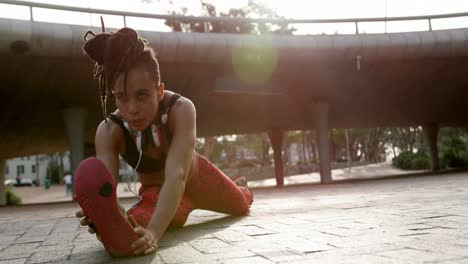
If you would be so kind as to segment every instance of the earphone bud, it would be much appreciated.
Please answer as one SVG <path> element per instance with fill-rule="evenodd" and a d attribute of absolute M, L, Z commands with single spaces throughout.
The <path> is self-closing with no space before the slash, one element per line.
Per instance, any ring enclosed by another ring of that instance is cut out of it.
<path fill-rule="evenodd" d="M 123 121 L 125 128 L 131 132 L 133 132 L 130 128 L 128 122 L 124 120 Z"/>
<path fill-rule="evenodd" d="M 137 148 L 140 153 L 142 153 L 143 149 L 142 151 L 142 133 L 141 131 L 137 131 L 136 144 Z"/>
<path fill-rule="evenodd" d="M 168 120 L 168 114 L 166 113 L 162 115 L 161 118 L 161 122 L 162 124 L 166 124 Z"/>
<path fill-rule="evenodd" d="M 142 132 L 140 131 L 135 132 L 130 129 L 128 122 L 124 120 L 124 125 L 127 130 L 133 134 L 136 134 L 136 146 L 139 152 L 141 153 L 142 151 Z"/>
<path fill-rule="evenodd" d="M 136 134 L 136 145 L 139 152 L 142 152 L 143 148 L 142 143 L 143 145 L 142 138 L 142 131 L 140 131 L 134 132 L 134 131 L 130 129 L 128 122 L 127 123 L 124 119 L 124 125 L 127 130 L 133 134 Z M 154 144 L 158 147 L 162 146 L 161 145 L 159 137 L 158 128 L 155 124 L 151 124 L 150 128 Z M 161 118 L 163 123 L 164 125 L 167 121 L 167 114 L 164 114 Z"/>

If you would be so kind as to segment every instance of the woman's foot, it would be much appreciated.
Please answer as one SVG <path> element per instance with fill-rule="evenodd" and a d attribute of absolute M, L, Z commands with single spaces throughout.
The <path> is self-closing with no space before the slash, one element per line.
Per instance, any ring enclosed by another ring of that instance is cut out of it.
<path fill-rule="evenodd" d="M 239 188 L 243 191 L 246 198 L 248 202 L 249 208 L 253 201 L 253 194 L 251 190 L 249 189 L 248 184 L 246 177 L 242 176 L 237 176 L 233 178 L 234 183 L 238 186 L 244 188 Z"/>
<path fill-rule="evenodd" d="M 248 185 L 246 177 L 242 176 L 240 176 L 238 175 L 233 178 L 234 183 L 238 186 L 240 186 L 247 187 Z"/>
<path fill-rule="evenodd" d="M 95 230 L 99 233 L 99 237 L 107 251 L 112 256 L 125 256 L 132 255 L 131 243 L 137 240 L 138 238 L 132 227 L 125 218 L 125 215 L 121 212 L 117 201 L 115 180 L 102 162 L 96 158 L 92 157 L 81 162 L 75 173 L 75 187 L 76 193 L 75 198 L 78 202 L 84 213 L 91 220 L 94 225 Z"/>

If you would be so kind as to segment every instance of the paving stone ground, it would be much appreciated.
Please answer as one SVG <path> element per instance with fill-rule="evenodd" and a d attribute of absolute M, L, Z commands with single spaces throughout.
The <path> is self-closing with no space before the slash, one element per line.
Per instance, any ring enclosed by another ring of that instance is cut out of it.
<path fill-rule="evenodd" d="M 313 184 L 287 187 L 254 189 L 255 199 L 248 217 L 233 217 L 201 210 L 193 212 L 185 227 L 167 233 L 161 242 L 157 254 L 143 257 L 116 259 L 109 258 L 100 243 L 82 227 L 74 217 L 74 212 L 79 208 L 76 204 L 68 203 L 11 207 L 0 208 L 0 263 L 204 263 L 223 263 L 227 264 L 248 263 L 451 263 L 468 263 L 468 172 L 453 173 L 374 180 L 346 182 L 324 185 Z M 123 203 L 128 207 L 135 201 L 127 198 Z"/>

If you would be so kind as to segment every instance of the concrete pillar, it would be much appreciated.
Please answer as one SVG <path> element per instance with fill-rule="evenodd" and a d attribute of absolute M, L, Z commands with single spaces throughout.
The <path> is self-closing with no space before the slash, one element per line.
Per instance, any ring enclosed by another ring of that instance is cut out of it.
<path fill-rule="evenodd" d="M 5 206 L 6 204 L 6 194 L 4 182 L 5 180 L 5 168 L 6 162 L 4 159 L 0 159 L 0 206 Z"/>
<path fill-rule="evenodd" d="M 277 186 L 280 187 L 284 185 L 284 177 L 283 158 L 282 154 L 283 136 L 283 131 L 279 130 L 274 130 L 269 133 L 269 135 L 271 144 L 273 148 L 274 154 L 274 158 L 275 174 Z"/>
<path fill-rule="evenodd" d="M 328 129 L 328 102 L 314 102 L 312 105 L 312 113 L 315 124 L 314 123 L 317 134 L 317 138 L 319 157 L 318 156 L 320 175 L 321 179 L 321 183 L 328 183 L 332 182 L 330 160 L 330 145 Z"/>
<path fill-rule="evenodd" d="M 74 173 L 79 163 L 83 160 L 84 156 L 84 138 L 86 119 L 86 109 L 79 107 L 70 107 L 63 110 L 63 115 L 67 133 L 68 140 L 70 148 L 70 161 L 72 176 L 72 180 L 74 177 Z M 72 181 L 72 191 L 74 196 L 74 191 L 73 180 Z"/>
<path fill-rule="evenodd" d="M 431 170 L 434 171 L 438 171 L 440 168 L 438 154 L 438 148 L 437 146 L 439 126 L 435 123 L 429 123 L 424 125 L 423 126 L 423 132 L 424 138 L 427 148 L 431 166 Z"/>

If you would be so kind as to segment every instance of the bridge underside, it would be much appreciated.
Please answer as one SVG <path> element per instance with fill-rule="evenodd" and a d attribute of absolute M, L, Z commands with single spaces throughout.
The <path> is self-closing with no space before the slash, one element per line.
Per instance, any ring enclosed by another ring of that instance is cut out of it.
<path fill-rule="evenodd" d="M 276 87 L 275 91 L 246 92 L 257 85 L 244 84 L 229 68 L 222 65 L 186 65 L 161 63 L 163 80 L 168 89 L 178 92 L 191 99 L 197 107 L 198 136 L 259 132 L 275 129 L 291 130 L 312 128 L 314 123 L 311 106 L 313 101 L 326 101 L 329 105 L 329 127 L 375 127 L 417 125 L 425 123 L 436 123 L 449 126 L 466 126 L 468 122 L 466 112 L 468 100 L 468 58 L 460 58 L 408 61 L 368 61 L 359 71 L 351 69 L 353 65 L 309 63 L 305 72 L 304 65 L 283 65 L 277 68 L 270 81 Z M 15 156 L 37 152 L 48 152 L 64 150 L 68 148 L 62 110 L 73 105 L 87 108 L 86 142 L 93 142 L 95 128 L 102 119 L 95 82 L 91 77 L 92 65 L 84 59 L 77 60 L 37 57 L 9 57 L 9 63 L 0 63 L 0 70 L 2 74 L 0 95 L 4 99 L 0 107 L 2 148 L 0 152 L 2 156 Z M 220 78 L 237 84 L 236 89 L 219 88 Z M 109 109 L 114 109 L 111 103 Z"/>
<path fill-rule="evenodd" d="M 213 57 L 207 50 L 205 61 L 199 52 L 185 61 L 169 56 L 171 44 L 160 45 L 158 50 L 162 77 L 167 89 L 178 92 L 192 100 L 197 107 L 197 120 L 198 136 L 262 132 L 276 129 L 285 130 L 308 129 L 314 128 L 315 121 L 312 106 L 314 102 L 327 102 L 330 128 L 407 126 L 435 123 L 445 126 L 468 126 L 466 111 L 468 103 L 468 45 L 455 51 L 434 53 L 431 57 L 429 50 L 422 56 L 400 55 L 409 47 L 404 45 L 377 52 L 370 52 L 360 39 L 360 48 L 351 45 L 338 48 L 337 40 L 329 36 L 322 36 L 324 40 L 335 42 L 329 50 L 286 49 L 284 43 L 278 41 L 278 58 L 267 81 L 254 83 L 246 81 L 235 71 L 231 57 Z M 0 46 L 0 95 L 3 100 L 1 105 L 0 132 L 1 141 L 0 158 L 67 150 L 68 146 L 62 111 L 68 107 L 82 107 L 87 110 L 87 120 L 85 142 L 92 144 L 94 140 L 94 132 L 102 117 L 97 94 L 97 83 L 92 78 L 93 64 L 78 52 L 66 53 L 59 49 L 56 53 L 43 51 L 52 40 L 41 40 L 30 36 L 31 52 L 24 54 L 12 54 L 6 45 L 14 40 L 11 35 L 7 44 L 4 39 Z M 210 34 L 209 39 L 227 46 L 235 45 Z M 84 32 L 84 27 L 68 26 L 77 32 Z M 178 39 L 177 48 L 190 45 Z M 78 51 L 81 43 L 75 40 L 73 45 Z M 358 70 L 356 56 L 361 56 Z M 228 35 L 223 37 L 238 38 L 244 37 Z M 161 39 L 167 35 L 155 33 Z M 257 68 L 251 68 L 255 76 Z M 246 42 L 253 38 L 247 35 Z M 285 43 L 295 38 L 289 37 Z M 191 41 L 192 45 L 201 45 Z M 366 38 L 360 36 L 347 37 Z"/>

